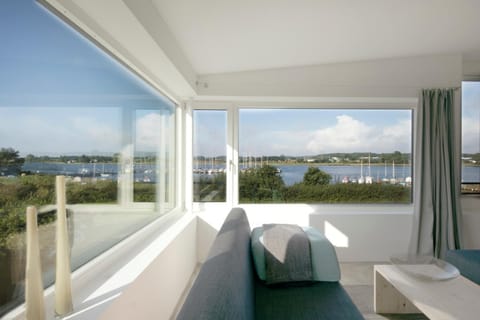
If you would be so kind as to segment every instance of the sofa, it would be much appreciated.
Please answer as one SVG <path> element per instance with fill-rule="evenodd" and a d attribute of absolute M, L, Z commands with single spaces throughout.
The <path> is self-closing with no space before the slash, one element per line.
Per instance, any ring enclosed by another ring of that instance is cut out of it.
<path fill-rule="evenodd" d="M 202 266 L 177 316 L 179 320 L 192 319 L 233 319 L 279 319 L 364 319 L 341 284 L 337 281 L 317 281 L 305 285 L 283 286 L 268 286 L 257 277 L 254 265 L 250 240 L 251 230 L 245 211 L 241 208 L 232 208 L 213 243 L 206 260 Z"/>
<path fill-rule="evenodd" d="M 459 271 L 461 275 L 476 283 L 480 285 L 480 249 L 459 249 L 457 250 L 447 250 L 445 257 L 445 260 L 456 267 Z"/>

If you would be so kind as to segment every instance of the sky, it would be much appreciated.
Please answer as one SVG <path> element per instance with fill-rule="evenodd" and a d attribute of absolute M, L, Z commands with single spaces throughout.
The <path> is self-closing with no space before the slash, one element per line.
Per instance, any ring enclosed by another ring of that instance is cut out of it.
<path fill-rule="evenodd" d="M 2 0 L 0 11 L 0 114 L 0 147 L 11 147 L 23 154 L 107 154 L 119 151 L 121 142 L 122 108 L 158 108 L 173 111 L 172 104 L 121 65 L 33 0 Z M 411 152 L 411 112 L 407 110 L 374 111 L 368 110 L 242 109 L 240 113 L 239 136 L 240 155 L 311 155 L 336 152 Z M 226 154 L 226 111 L 197 111 L 194 120 L 194 155 L 218 156 Z M 463 86 L 463 151 L 470 153 L 480 152 L 480 83 L 465 82 Z M 159 133 L 160 114 L 149 111 L 140 113 L 133 120 L 138 128 L 136 140 L 140 149 L 152 150 Z"/>
<path fill-rule="evenodd" d="M 463 153 L 480 153 L 480 82 L 466 81 L 462 83 L 462 145 Z"/>
<path fill-rule="evenodd" d="M 340 152 L 390 152 L 399 151 L 403 153 L 411 153 L 411 128 L 412 110 L 377 110 L 327 109 L 241 109 L 239 113 L 239 155 L 244 156 L 272 156 L 276 155 L 297 156 L 304 156 Z M 209 111 L 201 110 L 194 113 L 194 137 L 194 155 L 216 156 L 225 154 L 226 134 L 226 111 Z"/>
<path fill-rule="evenodd" d="M 120 151 L 122 116 L 122 108 L 140 108 L 173 110 L 173 104 L 130 72 L 125 67 L 92 44 L 76 31 L 33 0 L 2 0 L 0 8 L 0 92 L 0 147 L 11 147 L 19 151 L 22 156 L 29 154 L 41 155 L 82 154 L 109 154 Z M 137 134 L 142 136 L 139 147 L 151 150 L 151 142 L 146 141 L 157 134 L 157 129 L 153 124 L 158 116 L 151 112 L 144 112 L 133 119 L 138 126 Z"/>

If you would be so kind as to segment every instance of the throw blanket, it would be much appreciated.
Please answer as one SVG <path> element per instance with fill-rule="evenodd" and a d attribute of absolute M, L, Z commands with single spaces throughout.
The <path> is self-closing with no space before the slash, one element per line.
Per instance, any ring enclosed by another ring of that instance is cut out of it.
<path fill-rule="evenodd" d="M 298 225 L 278 224 L 263 224 L 264 232 L 263 237 L 265 252 L 266 284 L 275 284 L 289 282 L 304 282 L 313 280 L 313 275 L 310 248 L 310 242 L 305 232 Z"/>

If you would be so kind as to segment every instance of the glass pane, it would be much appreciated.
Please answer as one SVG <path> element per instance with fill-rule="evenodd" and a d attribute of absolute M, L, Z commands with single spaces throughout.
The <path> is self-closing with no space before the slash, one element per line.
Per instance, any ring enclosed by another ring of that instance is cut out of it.
<path fill-rule="evenodd" d="M 155 202 L 156 198 L 157 166 L 157 157 L 159 152 L 160 138 L 162 125 L 162 121 L 160 111 L 156 110 L 137 110 L 135 117 L 135 128 L 136 132 L 135 139 L 134 174 L 135 183 L 134 184 L 134 201 L 139 202 Z"/>
<path fill-rule="evenodd" d="M 175 203 L 175 138 L 174 115 L 171 110 L 155 110 L 137 110 L 135 114 L 135 144 L 134 167 L 134 202 L 157 202 L 161 204 L 162 212 L 173 208 Z"/>
<path fill-rule="evenodd" d="M 480 82 L 463 82 L 462 85 L 462 192 L 467 193 L 480 193 Z"/>
<path fill-rule="evenodd" d="M 411 166 L 412 114 L 411 110 L 281 109 L 241 109 L 239 127 L 239 158 L 241 171 L 239 177 L 239 198 L 241 203 L 319 203 L 411 203 L 412 170 Z"/>
<path fill-rule="evenodd" d="M 227 113 L 223 110 L 194 110 L 193 117 L 194 126 L 193 149 L 193 166 L 194 168 L 193 177 L 194 202 L 222 202 L 226 201 L 226 125 Z"/>
<path fill-rule="evenodd" d="M 76 269 L 156 218 L 174 205 L 174 172 L 172 168 L 175 153 L 174 124 L 174 105 L 105 53 L 87 41 L 74 30 L 32 0 L 3 1 L 0 13 L 0 36 L 2 43 L 0 56 L 0 317 L 23 301 L 25 277 L 25 211 L 27 205 L 35 205 L 39 211 L 39 231 L 44 286 L 52 285 L 55 265 L 55 204 L 54 175 L 65 175 L 72 268 Z M 135 196 L 141 201 L 152 201 L 147 205 L 134 203 L 133 176 L 130 180 L 120 179 L 133 170 L 134 150 L 139 152 L 138 159 L 143 166 L 153 161 L 160 162 L 158 154 L 163 156 L 163 197 L 158 196 L 160 188 L 155 188 L 153 198 L 150 185 L 141 192 L 137 187 Z M 147 126 L 157 126 L 155 119 L 159 114 L 166 119 L 158 129 L 163 135 L 164 144 L 157 142 L 158 150 L 153 147 L 155 136 L 148 135 L 152 130 Z M 138 142 L 133 139 L 136 133 L 146 133 Z M 156 159 L 150 159 L 152 149 L 157 152 Z M 154 205 L 152 198 L 166 201 Z M 135 113 L 138 108 L 148 111 Z"/>

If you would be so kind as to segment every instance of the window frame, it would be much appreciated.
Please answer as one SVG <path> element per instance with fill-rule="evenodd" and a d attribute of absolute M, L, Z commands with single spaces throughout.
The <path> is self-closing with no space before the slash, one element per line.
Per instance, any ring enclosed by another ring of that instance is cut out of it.
<path fill-rule="evenodd" d="M 461 98 L 460 107 L 460 134 L 459 132 L 460 140 L 460 150 L 459 154 L 460 158 L 459 160 L 460 164 L 459 168 L 460 172 L 459 174 L 460 184 L 460 192 L 462 196 L 476 196 L 480 195 L 480 191 L 476 192 L 474 191 L 470 192 L 464 191 L 463 186 L 466 185 L 480 185 L 480 180 L 476 182 L 463 182 L 463 82 L 475 82 L 480 84 L 480 77 L 470 77 L 462 80 L 461 85 L 461 90 L 462 94 L 460 94 Z M 480 123 L 479 126 L 480 129 Z"/>
<path fill-rule="evenodd" d="M 192 122 L 187 126 L 191 127 L 188 132 L 191 142 L 187 147 L 186 157 L 191 164 L 186 166 L 186 171 L 192 178 L 187 181 L 186 191 L 191 202 L 191 210 L 197 211 L 215 210 L 221 208 L 228 208 L 240 205 L 250 207 L 287 206 L 290 210 L 296 207 L 302 207 L 306 205 L 316 212 L 325 207 L 331 207 L 331 204 L 300 203 L 262 204 L 239 204 L 239 175 L 238 168 L 240 167 L 239 158 L 239 109 L 347 109 L 412 110 L 412 177 L 416 182 L 414 169 L 415 163 L 418 98 L 372 97 L 335 97 L 323 98 L 309 97 L 305 98 L 291 97 L 199 97 L 188 103 L 189 116 Z M 193 110 L 218 110 L 227 110 L 227 144 L 231 144 L 231 149 L 227 149 L 227 172 L 227 201 L 220 203 L 203 203 L 193 201 L 193 123 Z M 402 212 L 413 213 L 414 200 L 413 195 L 412 200 L 409 204 L 361 204 L 353 206 L 346 204 L 338 204 L 338 206 L 348 206 L 350 211 L 364 212 L 365 208 L 370 208 L 374 211 L 381 207 L 403 208 Z M 412 196 L 415 187 L 415 182 L 412 186 Z M 228 161 L 230 155 L 232 162 Z"/>
<path fill-rule="evenodd" d="M 214 102 L 208 103 L 191 103 L 187 104 L 187 116 L 186 135 L 189 139 L 186 145 L 186 169 L 187 175 L 185 192 L 190 209 L 194 211 L 202 210 L 206 207 L 222 207 L 226 205 L 232 206 L 239 201 L 234 199 L 234 192 L 235 184 L 232 173 L 235 171 L 235 157 L 239 157 L 236 151 L 238 149 L 235 144 L 235 134 L 236 120 L 238 117 L 238 112 L 232 104 L 218 103 Z M 193 156 L 194 127 L 193 114 L 195 110 L 226 111 L 226 139 L 227 143 L 226 148 L 226 202 L 195 202 L 193 194 Z"/>

